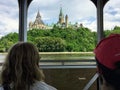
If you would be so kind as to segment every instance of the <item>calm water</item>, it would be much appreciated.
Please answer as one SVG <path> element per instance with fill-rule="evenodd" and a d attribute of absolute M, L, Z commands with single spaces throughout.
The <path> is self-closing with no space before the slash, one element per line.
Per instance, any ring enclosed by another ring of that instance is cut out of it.
<path fill-rule="evenodd" d="M 82 53 L 63 53 L 65 52 L 61 53 L 56 53 L 58 52 L 54 53 L 56 52 L 52 53 L 40 53 L 41 59 L 42 60 L 74 60 L 87 59 L 94 59 L 94 55 L 90 53 L 86 53 L 88 54 L 86 55 Z M 0 53 L 0 62 L 4 60 L 7 53 Z"/>
<path fill-rule="evenodd" d="M 87 59 L 94 59 L 94 56 L 92 52 L 88 53 L 84 53 L 80 52 L 82 53 L 78 52 L 74 53 L 75 52 L 71 52 L 63 53 L 65 52 L 61 53 L 42 53 L 41 55 L 41 59 L 44 60 L 74 60 Z"/>

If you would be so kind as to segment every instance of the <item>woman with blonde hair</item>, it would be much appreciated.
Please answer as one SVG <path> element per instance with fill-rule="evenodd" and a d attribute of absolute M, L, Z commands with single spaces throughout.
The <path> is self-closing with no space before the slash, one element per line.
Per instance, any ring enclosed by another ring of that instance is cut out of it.
<path fill-rule="evenodd" d="M 2 67 L 1 76 L 1 83 L 0 90 L 57 90 L 57 89 L 49 85 L 44 82 L 44 74 L 43 74 L 41 69 L 40 71 L 39 62 L 40 59 L 39 54 L 37 48 L 31 43 L 25 42 L 19 42 L 13 46 L 9 51 L 5 61 Z"/>

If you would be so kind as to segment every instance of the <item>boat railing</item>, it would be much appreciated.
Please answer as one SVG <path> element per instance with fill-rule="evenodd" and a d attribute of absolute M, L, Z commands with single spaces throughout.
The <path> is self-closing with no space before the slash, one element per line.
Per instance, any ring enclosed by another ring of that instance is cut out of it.
<path fill-rule="evenodd" d="M 40 67 L 44 69 L 50 69 L 48 68 L 53 69 L 56 68 L 54 69 L 59 68 L 96 68 L 96 64 L 95 59 L 83 59 L 85 60 L 81 59 L 83 60 L 40 60 Z"/>

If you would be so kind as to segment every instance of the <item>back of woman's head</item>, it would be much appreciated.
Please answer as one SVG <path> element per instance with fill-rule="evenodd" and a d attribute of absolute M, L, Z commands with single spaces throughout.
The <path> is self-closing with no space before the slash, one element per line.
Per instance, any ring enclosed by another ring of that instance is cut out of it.
<path fill-rule="evenodd" d="M 27 90 L 31 84 L 32 85 L 35 81 L 39 80 L 38 81 L 42 80 L 44 76 L 40 69 L 39 68 L 39 60 L 40 60 L 38 51 L 36 47 L 31 43 L 25 42 L 20 42 L 16 44 L 9 50 L 8 55 L 7 54 L 6 60 L 3 66 L 2 71 L 1 78 L 3 86 L 5 84 L 6 86 L 6 84 L 8 85 L 12 83 L 14 87 L 13 87 L 14 89 L 12 90 Z"/>

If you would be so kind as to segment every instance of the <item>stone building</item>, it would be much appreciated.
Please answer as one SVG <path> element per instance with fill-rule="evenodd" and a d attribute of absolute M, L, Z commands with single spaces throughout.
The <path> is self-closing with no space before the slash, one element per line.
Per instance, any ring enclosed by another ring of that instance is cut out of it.
<path fill-rule="evenodd" d="M 60 8 L 59 19 L 56 25 L 56 26 L 61 27 L 63 28 L 68 27 L 68 15 L 65 16 L 65 18 L 62 10 L 62 7 Z"/>
<path fill-rule="evenodd" d="M 74 24 L 73 24 L 70 22 L 68 22 L 68 16 L 66 13 L 65 18 L 62 10 L 62 7 L 60 7 L 59 17 L 58 18 L 58 22 L 56 24 L 49 26 L 44 24 L 44 23 L 38 10 L 36 18 L 34 22 L 30 22 L 29 25 L 29 30 L 36 29 L 45 29 L 43 30 L 48 29 L 52 29 L 54 25 L 60 28 L 68 28 L 68 27 L 77 29 L 78 28 L 83 27 L 83 25 L 82 24 L 78 24 L 78 22 L 77 22 Z"/>
<path fill-rule="evenodd" d="M 44 23 L 41 18 L 41 16 L 39 12 L 39 10 L 36 17 L 36 18 L 34 22 L 30 22 L 29 25 L 29 30 L 36 29 L 46 29 L 47 27 Z"/>

